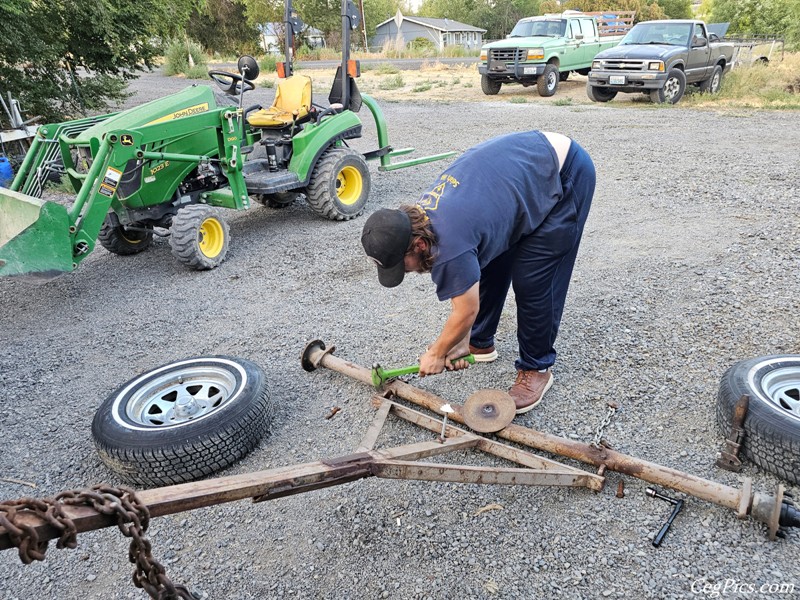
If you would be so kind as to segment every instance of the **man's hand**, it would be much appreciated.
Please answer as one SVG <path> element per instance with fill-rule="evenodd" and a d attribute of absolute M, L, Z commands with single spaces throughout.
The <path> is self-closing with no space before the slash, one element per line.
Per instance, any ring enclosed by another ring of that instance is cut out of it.
<path fill-rule="evenodd" d="M 424 377 L 430 375 L 438 374 L 445 370 L 446 357 L 436 354 L 433 350 L 429 349 L 419 359 L 420 370 L 419 371 L 419 376 Z"/>
<path fill-rule="evenodd" d="M 446 369 L 451 370 L 461 370 L 469 367 L 469 363 L 465 360 L 455 360 L 470 354 L 469 348 L 468 335 L 465 339 L 447 353 L 445 364 Z"/>

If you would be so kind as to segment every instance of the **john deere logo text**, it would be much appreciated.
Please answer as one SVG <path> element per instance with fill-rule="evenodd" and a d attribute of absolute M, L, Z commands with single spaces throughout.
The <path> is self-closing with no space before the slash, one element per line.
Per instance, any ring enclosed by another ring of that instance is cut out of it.
<path fill-rule="evenodd" d="M 153 175 L 166 168 L 170 165 L 170 161 L 166 161 L 162 163 L 151 169 L 150 170 L 150 174 Z"/>
<path fill-rule="evenodd" d="M 156 124 L 186 117 L 206 112 L 209 110 L 209 103 L 202 103 L 189 107 L 185 108 L 159 118 L 148 123 L 146 125 Z"/>

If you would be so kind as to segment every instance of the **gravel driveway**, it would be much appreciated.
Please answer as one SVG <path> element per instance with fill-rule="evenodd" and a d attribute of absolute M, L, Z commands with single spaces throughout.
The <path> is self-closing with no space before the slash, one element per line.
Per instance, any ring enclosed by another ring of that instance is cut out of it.
<path fill-rule="evenodd" d="M 800 353 L 800 196 L 800 113 L 739 110 L 719 112 L 666 108 L 496 102 L 463 104 L 383 103 L 394 145 L 417 147 L 417 155 L 464 149 L 495 134 L 535 128 L 563 132 L 582 143 L 597 163 L 598 185 L 571 286 L 558 344 L 555 384 L 540 407 L 515 421 L 540 430 L 589 442 L 611 399 L 622 405 L 605 435 L 619 451 L 731 485 L 752 476 L 756 489 L 773 491 L 778 480 L 748 465 L 740 477 L 713 466 L 723 438 L 714 425 L 715 394 L 722 371 L 739 359 L 773 353 Z M 207 353 L 240 356 L 258 362 L 267 372 L 278 411 L 269 434 L 254 452 L 224 474 L 244 473 L 353 452 L 373 417 L 368 388 L 329 371 L 303 372 L 298 356 L 308 339 L 319 338 L 337 346 L 337 355 L 363 365 L 400 366 L 414 361 L 434 338 L 448 313 L 427 276 L 412 276 L 399 289 L 382 290 L 358 243 L 363 217 L 343 224 L 322 220 L 301 203 L 279 211 L 261 207 L 229 215 L 232 242 L 226 263 L 211 272 L 190 272 L 173 259 L 165 239 L 137 257 L 119 257 L 98 248 L 76 272 L 41 287 L 0 279 L 0 498 L 47 495 L 100 482 L 119 483 L 103 466 L 93 448 L 90 427 L 94 412 L 108 393 L 136 374 L 174 359 Z M 790 597 L 800 595 L 800 533 L 771 544 L 761 524 L 737 520 L 731 511 L 690 498 L 659 549 L 650 544 L 672 506 L 645 496 L 645 482 L 625 477 L 626 498 L 614 497 L 620 476 L 610 472 L 605 491 L 442 484 L 371 479 L 259 504 L 241 502 L 153 520 L 150 531 L 155 553 L 176 583 L 186 583 L 203 598 L 710 598 L 729 582 L 725 598 Z M 78 550 L 49 550 L 47 561 L 23 567 L 13 550 L 0 554 L 1 599 L 92 599 L 146 598 L 131 583 L 126 540 L 114 529 L 80 535 Z M 508 303 L 498 336 L 499 361 L 415 382 L 421 387 L 460 403 L 478 388 L 506 388 L 512 383 L 516 348 L 513 302 Z M 383 174 L 373 165 L 370 211 L 412 200 L 444 167 L 437 163 Z M 378 445 L 394 445 L 431 437 L 405 423 L 392 422 Z M 131 103 L 180 89 L 186 82 L 150 76 Z M 364 110 L 365 137 L 353 146 L 365 152 L 377 144 L 369 113 Z M 258 89 L 250 100 L 269 102 L 273 91 Z M 494 464 L 478 454 L 468 454 L 464 463 Z M 344 409 L 331 420 L 323 418 L 334 404 Z M 474 516 L 489 503 L 503 507 Z M 777 593 L 758 592 L 766 583 Z"/>

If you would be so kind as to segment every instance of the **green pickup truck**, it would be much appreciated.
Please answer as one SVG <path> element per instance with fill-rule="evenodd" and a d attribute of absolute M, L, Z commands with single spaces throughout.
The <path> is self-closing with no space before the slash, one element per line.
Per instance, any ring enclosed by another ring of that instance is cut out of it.
<path fill-rule="evenodd" d="M 562 13 L 526 18 L 519 21 L 506 39 L 487 44 L 482 47 L 479 65 L 482 91 L 489 96 L 497 94 L 503 84 L 518 83 L 526 87 L 536 84 L 540 96 L 551 96 L 556 93 L 559 81 L 565 81 L 572 70 L 586 76 L 589 71 L 594 57 L 599 52 L 617 45 L 632 26 L 635 12 L 584 12 L 568 10 Z"/>

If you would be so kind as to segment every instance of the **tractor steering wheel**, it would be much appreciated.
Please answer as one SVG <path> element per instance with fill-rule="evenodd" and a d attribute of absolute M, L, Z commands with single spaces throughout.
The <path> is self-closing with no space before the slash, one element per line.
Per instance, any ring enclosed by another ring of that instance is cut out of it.
<path fill-rule="evenodd" d="M 234 95 L 240 93 L 242 84 L 244 87 L 244 91 L 250 91 L 255 89 L 255 85 L 249 80 L 245 79 L 239 74 L 218 70 L 212 70 L 208 72 L 209 77 L 226 93 Z"/>

